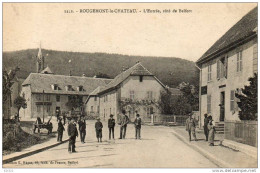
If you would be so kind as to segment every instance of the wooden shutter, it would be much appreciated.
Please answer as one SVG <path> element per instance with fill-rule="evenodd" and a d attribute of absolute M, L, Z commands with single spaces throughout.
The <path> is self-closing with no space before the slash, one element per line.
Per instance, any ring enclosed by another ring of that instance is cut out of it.
<path fill-rule="evenodd" d="M 211 95 L 208 95 L 207 98 L 207 113 L 211 113 Z"/>
<path fill-rule="evenodd" d="M 225 78 L 227 78 L 228 72 L 228 56 L 226 54 L 225 61 Z"/>
<path fill-rule="evenodd" d="M 217 60 L 217 79 L 220 79 L 220 62 L 221 61 Z"/>

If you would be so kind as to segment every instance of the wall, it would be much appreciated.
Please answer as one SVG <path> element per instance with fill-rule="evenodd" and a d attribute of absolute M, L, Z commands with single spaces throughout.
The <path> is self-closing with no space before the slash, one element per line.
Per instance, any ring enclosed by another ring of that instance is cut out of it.
<path fill-rule="evenodd" d="M 257 48 L 257 43 L 256 39 L 255 39 L 245 44 L 240 46 L 233 50 L 228 52 L 228 53 L 218 57 L 211 61 L 202 65 L 202 86 L 207 86 L 207 94 L 211 96 L 211 114 L 216 122 L 220 121 L 219 120 L 220 110 L 219 103 L 220 105 L 220 93 L 224 91 L 225 93 L 225 116 L 226 120 L 239 120 L 238 115 L 238 109 L 234 112 L 230 110 L 230 94 L 231 90 L 235 90 L 238 88 L 243 88 L 244 86 L 249 84 L 248 79 L 249 77 L 253 76 L 253 73 L 255 66 L 253 66 L 255 57 L 256 56 L 255 52 L 257 51 L 256 46 Z M 219 80 L 217 78 L 217 60 L 221 58 L 226 55 L 228 56 L 228 70 L 227 79 L 223 78 Z M 201 110 L 202 126 L 203 124 L 203 116 L 207 111 L 207 95 L 201 95 Z M 236 72 L 237 66 L 237 52 L 242 49 L 242 72 Z M 208 82 L 207 77 L 208 79 L 208 66 L 211 62 L 212 66 L 212 81 Z"/>
<path fill-rule="evenodd" d="M 110 114 L 113 114 L 115 119 L 118 120 L 118 119 L 117 115 L 119 114 L 118 101 L 118 91 L 120 90 L 114 90 L 109 92 L 108 92 L 100 96 L 100 115 L 101 119 L 106 120 L 109 118 Z M 106 97 L 107 99 L 107 100 L 105 99 Z"/>
<path fill-rule="evenodd" d="M 96 102 L 95 100 L 95 96 L 91 96 L 88 101 L 86 105 L 85 103 L 85 113 L 88 115 L 95 116 L 99 116 L 99 98 L 100 97 L 96 96 Z M 93 106 L 93 111 L 91 111 L 91 106 Z"/>

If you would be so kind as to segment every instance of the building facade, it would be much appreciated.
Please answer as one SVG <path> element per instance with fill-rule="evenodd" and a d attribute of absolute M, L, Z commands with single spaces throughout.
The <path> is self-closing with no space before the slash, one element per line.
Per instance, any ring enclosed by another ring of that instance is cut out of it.
<path fill-rule="evenodd" d="M 211 114 L 213 118 L 216 122 L 223 122 L 227 120 L 239 120 L 238 114 L 239 110 L 236 101 L 235 92 L 241 92 L 241 88 L 249 84 L 248 79 L 257 73 L 257 45 L 258 47 L 257 38 L 257 7 L 251 11 L 239 21 L 218 40 L 196 63 L 200 69 L 200 113 L 201 125 L 203 125 L 203 118 L 205 113 Z"/>
<path fill-rule="evenodd" d="M 85 102 L 89 95 L 93 90 L 99 86 L 106 85 L 111 80 L 106 79 L 86 77 L 74 76 L 57 75 L 53 74 L 47 66 L 47 69 L 39 73 L 31 73 L 23 83 L 22 88 L 21 95 L 26 99 L 27 103 L 27 109 L 20 109 L 20 116 L 25 119 L 27 119 L 39 117 L 43 118 L 48 116 L 55 115 L 57 111 L 61 114 L 72 110 L 73 109 L 69 106 L 67 104 L 70 99 L 77 98 L 83 103 Z M 82 108 L 81 108 L 84 113 L 83 106 Z"/>
<path fill-rule="evenodd" d="M 112 113 L 117 120 L 118 120 L 122 110 L 126 110 L 127 114 L 132 122 L 134 120 L 137 113 L 138 113 L 144 121 L 151 122 L 151 114 L 160 114 L 158 103 L 160 96 L 160 92 L 164 91 L 167 89 L 163 83 L 161 82 L 139 62 L 133 66 L 117 76 L 108 84 L 106 86 L 97 88 L 90 96 L 87 100 L 85 105 L 87 112 L 91 112 L 91 114 L 100 116 L 102 120 L 107 120 Z"/>

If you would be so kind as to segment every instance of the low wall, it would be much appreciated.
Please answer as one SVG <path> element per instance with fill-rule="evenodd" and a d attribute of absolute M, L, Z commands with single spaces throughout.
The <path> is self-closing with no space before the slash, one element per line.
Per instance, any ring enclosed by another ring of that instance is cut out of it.
<path fill-rule="evenodd" d="M 256 147 L 257 147 L 257 125 L 258 125 L 257 121 L 225 121 L 225 139 L 226 139 L 241 143 Z"/>

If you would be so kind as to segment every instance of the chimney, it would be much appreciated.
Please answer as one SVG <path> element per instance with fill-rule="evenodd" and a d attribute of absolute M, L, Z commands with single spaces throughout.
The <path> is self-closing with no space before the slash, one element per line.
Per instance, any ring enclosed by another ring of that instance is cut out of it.
<path fill-rule="evenodd" d="M 95 78 L 96 78 L 96 74 L 95 76 L 92 77 Z"/>
<path fill-rule="evenodd" d="M 84 74 L 83 72 L 82 77 L 86 77 L 85 72 Z"/>
<path fill-rule="evenodd" d="M 138 62 L 140 61 L 136 61 L 136 64 L 140 63 Z"/>

